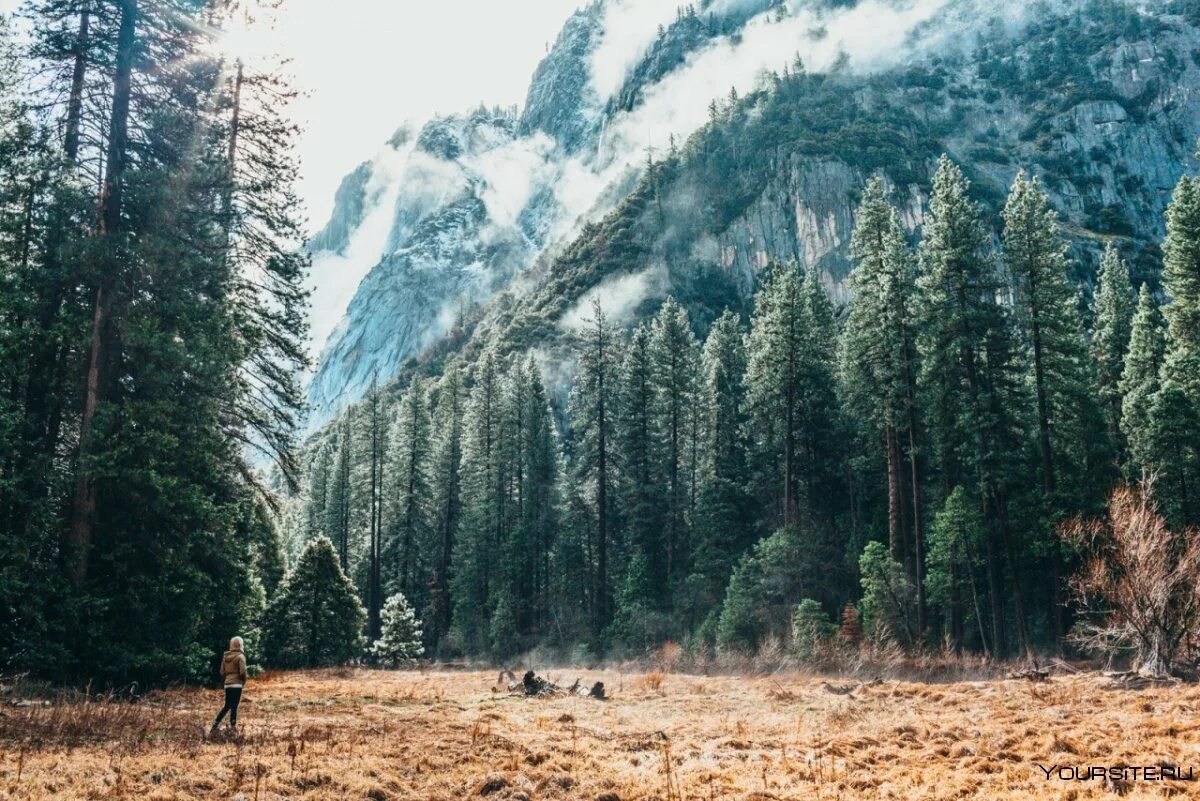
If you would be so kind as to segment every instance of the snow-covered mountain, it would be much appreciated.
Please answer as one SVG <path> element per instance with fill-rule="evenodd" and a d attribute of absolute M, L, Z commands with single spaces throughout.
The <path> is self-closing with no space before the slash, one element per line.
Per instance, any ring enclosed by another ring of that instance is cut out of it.
<path fill-rule="evenodd" d="M 1195 91 L 1200 83 L 1200 61 L 1192 68 L 1195 28 L 1153 35 L 1133 29 L 1114 42 L 1058 42 L 1059 32 L 1039 22 L 1060 13 L 1109 14 L 1123 3 L 1067 0 L 995 4 L 979 0 L 708 0 L 679 8 L 677 0 L 597 0 L 573 14 L 534 73 L 523 110 L 479 109 L 399 130 L 378 155 L 345 177 L 331 219 L 311 243 L 317 306 L 344 315 L 327 339 L 308 391 L 313 429 L 362 396 L 375 378 L 384 383 L 456 325 L 463 313 L 506 289 L 516 296 L 545 287 L 548 276 L 590 237 L 584 224 L 601 222 L 636 188 L 648 162 L 670 156 L 689 136 L 719 118 L 739 97 L 770 91 L 780 74 L 798 70 L 831 76 L 819 99 L 853 115 L 837 122 L 842 132 L 814 131 L 813 142 L 788 134 L 772 154 L 744 154 L 739 186 L 703 186 L 688 182 L 704 170 L 684 169 L 660 192 L 644 265 L 593 290 L 619 294 L 630 307 L 692 264 L 722 270 L 747 292 L 758 269 L 771 259 L 794 258 L 821 269 L 835 288 L 845 273 L 854 197 L 881 148 L 864 142 L 854 115 L 890 116 L 923 146 L 942 148 L 969 163 L 990 191 L 1002 191 L 1020 161 L 1063 174 L 1051 187 L 1055 202 L 1081 229 L 1107 214 L 1147 236 L 1159 226 L 1165 191 L 1182 170 L 1200 120 Z M 928 152 L 910 148 L 896 183 L 911 227 L 920 223 Z M 1178 0 L 1149 0 L 1129 6 L 1175 16 Z M 1080 47 L 1068 75 L 1046 53 Z M 762 105 L 751 104 L 738 126 L 752 127 Z M 1044 85 L 1054 107 L 1027 94 Z M 756 141 L 770 141 L 779 132 L 762 126 Z M 1025 65 L 1048 59 L 1044 75 Z"/>

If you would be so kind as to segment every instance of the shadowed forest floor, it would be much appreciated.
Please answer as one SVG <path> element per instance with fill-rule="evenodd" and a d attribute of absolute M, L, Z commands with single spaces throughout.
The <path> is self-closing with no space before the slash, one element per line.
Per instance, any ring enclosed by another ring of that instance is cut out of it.
<path fill-rule="evenodd" d="M 218 691 L 190 689 L 157 693 L 139 702 L 6 706 L 0 713 L 0 799 L 218 799 L 250 801 L 277 799 L 575 799 L 630 801 L 637 799 L 1066 799 L 1200 797 L 1200 781 L 1048 781 L 1037 765 L 1194 767 L 1200 777 L 1200 687 L 1189 686 L 1117 691 L 1095 675 L 1059 676 L 1041 684 L 1017 680 L 931 684 L 889 681 L 840 694 L 857 683 L 790 676 L 751 678 L 546 670 L 544 674 L 559 683 L 604 681 L 611 699 L 603 702 L 584 697 L 523 698 L 497 688 L 495 672 L 429 672 L 324 671 L 270 674 L 250 684 L 241 711 L 242 737 L 207 740 L 204 733 L 219 704 Z"/>

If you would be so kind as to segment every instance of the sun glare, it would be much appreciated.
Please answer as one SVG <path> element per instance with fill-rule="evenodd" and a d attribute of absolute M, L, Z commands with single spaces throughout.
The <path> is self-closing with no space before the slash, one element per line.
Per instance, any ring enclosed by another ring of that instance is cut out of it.
<path fill-rule="evenodd" d="M 272 20 L 268 15 L 256 16 L 251 13 L 251 8 L 247 6 L 234 12 L 226 22 L 222 25 L 216 38 L 215 45 L 219 52 L 242 61 L 254 61 L 279 55 L 281 51 L 281 42 Z"/>

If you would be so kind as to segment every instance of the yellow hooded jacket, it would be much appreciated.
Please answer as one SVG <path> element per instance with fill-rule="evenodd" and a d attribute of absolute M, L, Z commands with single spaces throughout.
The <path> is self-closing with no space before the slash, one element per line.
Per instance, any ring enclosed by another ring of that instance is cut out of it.
<path fill-rule="evenodd" d="M 247 663 L 243 652 L 239 650 L 229 650 L 224 653 L 221 665 L 221 670 L 224 686 L 240 685 L 244 686 L 247 680 Z"/>

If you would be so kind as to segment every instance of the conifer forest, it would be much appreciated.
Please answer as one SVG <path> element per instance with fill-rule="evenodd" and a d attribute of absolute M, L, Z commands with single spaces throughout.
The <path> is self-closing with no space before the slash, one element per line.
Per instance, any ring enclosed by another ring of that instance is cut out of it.
<path fill-rule="evenodd" d="M 1020 22 L 977 23 L 961 53 L 930 44 L 874 67 L 848 40 L 830 64 L 789 52 L 745 86 L 704 98 L 696 127 L 609 161 L 625 117 L 650 108 L 682 65 L 810 13 L 834 36 L 861 2 L 685 4 L 664 20 L 611 99 L 587 100 L 584 54 L 617 0 L 594 0 L 576 12 L 540 64 L 523 109 L 481 108 L 395 137 L 390 147 L 465 172 L 484 160 L 479 141 L 554 142 L 539 170 L 580 163 L 610 182 L 579 215 L 536 186 L 515 222 L 501 220 L 481 166 L 447 205 L 409 212 L 402 182 L 391 241 L 323 350 L 309 341 L 310 276 L 330 253 L 343 253 L 376 196 L 358 171 L 343 181 L 332 222 L 314 231 L 298 191 L 296 96 L 286 60 L 249 59 L 221 46 L 224 31 L 268 13 L 247 0 L 30 0 L 0 18 L 0 673 L 108 687 L 212 682 L 227 638 L 240 634 L 254 669 L 361 665 L 566 663 L 636 660 L 672 647 L 710 665 L 762 655 L 833 668 L 858 655 L 1042 665 L 1055 659 L 1124 661 L 1145 674 L 1191 676 L 1200 666 L 1200 567 L 1191 559 L 1200 527 L 1200 21 L 1191 2 L 1095 0 L 1032 4 Z M 967 0 L 924 4 L 951 13 Z"/>

